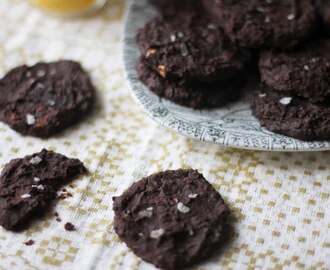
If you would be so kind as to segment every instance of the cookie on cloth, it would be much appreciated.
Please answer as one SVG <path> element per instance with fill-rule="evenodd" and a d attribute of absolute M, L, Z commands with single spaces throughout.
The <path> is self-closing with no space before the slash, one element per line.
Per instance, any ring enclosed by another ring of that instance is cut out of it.
<path fill-rule="evenodd" d="M 233 41 L 244 47 L 255 48 L 267 47 L 281 49 L 289 49 L 301 43 L 310 38 L 318 27 L 318 20 L 316 10 L 311 0 L 241 0 L 203 0 L 203 4 L 205 8 L 215 19 L 215 21 L 220 21 L 225 31 Z"/>
<path fill-rule="evenodd" d="M 320 38 L 310 42 L 299 49 L 289 52 L 267 51 L 260 54 L 259 66 L 262 82 L 276 90 L 283 91 L 289 91 L 299 96 L 307 98 L 315 102 L 324 101 L 330 94 L 330 40 L 324 38 Z"/>
<path fill-rule="evenodd" d="M 140 80 L 153 92 L 160 97 L 164 98 L 178 104 L 196 109 L 220 107 L 238 99 L 241 95 L 242 87 L 245 81 L 245 77 L 240 76 L 232 80 L 209 82 L 210 83 L 203 82 L 205 83 L 194 81 L 187 81 L 184 79 L 174 79 L 164 78 L 150 68 L 142 56 L 138 61 L 136 68 Z"/>
<path fill-rule="evenodd" d="M 81 120 L 84 116 L 90 112 L 93 103 L 94 89 L 88 75 L 77 62 L 69 61 L 60 61 L 51 63 L 39 63 L 31 67 L 23 66 L 18 67 L 10 71 L 4 78 L 0 80 L 0 120 L 6 123 L 13 129 L 21 133 L 38 137 L 49 137 L 59 132 Z"/>
<path fill-rule="evenodd" d="M 86 169 L 83 164 L 77 159 L 71 159 L 59 154 L 46 150 L 42 150 L 41 152 L 18 159 L 14 159 L 7 164 L 0 175 L 0 225 L 6 229 L 15 231 L 25 229 L 32 219 L 43 214 L 50 206 L 51 201 L 56 198 L 58 189 L 64 184 L 71 180 L 75 176 L 85 173 Z"/>
<path fill-rule="evenodd" d="M 114 203 L 113 207 L 115 214 L 115 231 L 119 236 L 136 255 L 162 269 L 179 269 L 201 261 L 211 256 L 223 243 L 228 233 L 228 227 L 227 220 L 229 211 L 220 195 L 205 179 L 203 175 L 192 169 L 187 170 L 165 171 L 151 175 L 135 183 L 124 192 L 121 196 L 113 198 Z"/>
<path fill-rule="evenodd" d="M 137 41 L 146 60 L 149 66 L 165 78 L 183 78 L 187 80 L 202 81 L 224 80 L 233 77 L 242 72 L 251 61 L 252 55 L 251 50 L 240 48 L 232 43 L 219 26 L 213 23 L 204 15 L 187 14 L 183 16 L 158 16 L 153 19 L 137 32 Z"/>
<path fill-rule="evenodd" d="M 312 103 L 306 99 L 295 96 L 288 92 L 278 91 L 271 89 L 268 87 L 264 87 L 263 89 L 255 91 L 250 98 L 250 102 L 253 114 L 260 122 L 261 126 L 262 126 L 273 132 L 289 136 L 298 139 L 306 141 L 317 140 L 330 140 L 330 103 L 329 101 L 321 103 Z"/>

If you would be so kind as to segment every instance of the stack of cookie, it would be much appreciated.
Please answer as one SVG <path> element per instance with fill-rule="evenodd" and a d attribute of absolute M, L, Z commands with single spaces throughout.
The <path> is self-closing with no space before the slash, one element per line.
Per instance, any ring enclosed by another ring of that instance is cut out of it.
<path fill-rule="evenodd" d="M 137 34 L 137 39 L 142 55 L 138 61 L 137 68 L 139 78 L 155 93 L 160 96 L 179 104 L 194 108 L 208 108 L 217 107 L 238 98 L 244 81 L 244 71 L 251 61 L 251 51 L 240 47 L 231 42 L 222 29 L 217 23 L 211 21 L 203 12 L 199 12 L 199 4 L 192 1 L 179 1 L 178 8 L 175 1 L 169 1 L 168 6 L 162 1 L 155 1 L 161 7 L 162 13 L 145 25 Z M 175 10 L 180 9 L 179 17 Z"/>
<path fill-rule="evenodd" d="M 246 67 L 258 67 L 261 77 L 261 87 L 257 87 L 250 99 L 253 114 L 257 117 L 262 125 L 271 131 L 304 140 L 321 140 L 330 138 L 330 78 L 330 40 L 325 39 L 330 33 L 330 0 L 226 0 L 176 1 L 152 0 L 162 13 L 138 32 L 137 38 L 142 54 L 137 67 L 140 78 L 154 93 L 177 103 L 195 108 L 207 108 L 220 106 L 229 101 L 239 97 L 239 90 L 244 82 Z M 252 53 L 259 54 L 259 61 L 253 61 Z"/>

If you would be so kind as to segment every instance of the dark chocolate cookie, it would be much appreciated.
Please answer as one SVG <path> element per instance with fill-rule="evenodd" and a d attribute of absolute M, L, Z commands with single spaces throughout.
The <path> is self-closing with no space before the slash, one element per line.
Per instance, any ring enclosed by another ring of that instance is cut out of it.
<path fill-rule="evenodd" d="M 261 53 L 259 64 L 262 82 L 276 90 L 285 91 L 289 91 L 295 94 L 309 99 L 314 102 L 319 102 L 325 100 L 330 93 L 330 40 L 324 39 L 317 39 L 296 50 L 289 52 L 282 52 L 270 51 Z"/>
<path fill-rule="evenodd" d="M 9 230 L 20 230 L 27 227 L 29 221 L 35 217 L 43 214 L 49 207 L 52 200 L 56 198 L 57 192 L 61 185 L 65 184 L 74 177 L 87 171 L 84 166 L 78 159 L 70 159 L 62 155 L 46 150 L 40 152 L 20 159 L 16 159 L 7 164 L 3 170 L 0 177 L 0 225 Z"/>
<path fill-rule="evenodd" d="M 207 182 L 203 176 L 196 171 L 190 170 L 165 171 L 147 177 L 135 183 L 119 197 L 114 197 L 115 224 L 115 230 L 120 237 L 136 255 L 162 269 L 178 269 L 201 261 L 211 256 L 213 252 L 219 248 L 228 234 L 227 226 L 228 209 L 218 192 Z"/>
<path fill-rule="evenodd" d="M 188 80 L 205 81 L 223 80 L 234 76 L 243 71 L 251 59 L 251 54 L 250 50 L 237 47 L 227 38 L 222 29 L 204 16 L 191 14 L 184 16 L 159 16 L 153 19 L 137 32 L 137 41 L 145 58 L 148 65 L 165 78 L 184 78 Z"/>
<path fill-rule="evenodd" d="M 327 36 L 330 36 L 330 0 L 316 0 L 316 3 L 317 7 L 320 17 L 322 26 L 324 31 Z"/>
<path fill-rule="evenodd" d="M 18 67 L 10 71 L 0 82 L 0 120 L 6 123 L 13 129 L 21 133 L 39 137 L 48 137 L 63 130 L 77 122 L 85 115 L 89 112 L 92 106 L 94 91 L 93 87 L 88 76 L 79 64 L 71 61 L 60 61 L 52 63 L 40 63 L 30 67 L 24 66 Z"/>
<path fill-rule="evenodd" d="M 262 89 L 264 90 L 258 90 L 253 93 L 250 99 L 253 114 L 260 122 L 262 126 L 273 132 L 285 135 L 302 140 L 308 141 L 315 140 L 330 140 L 330 102 L 318 103 L 319 104 L 312 103 L 305 99 L 296 96 L 292 96 L 290 93 L 277 91 L 267 88 Z"/>
<path fill-rule="evenodd" d="M 203 0 L 205 8 L 218 20 L 222 23 L 225 31 L 233 41 L 244 47 L 253 48 L 268 47 L 282 49 L 286 49 L 291 48 L 301 43 L 311 37 L 314 33 L 318 26 L 318 20 L 316 10 L 310 0 L 217 0 Z"/>
<path fill-rule="evenodd" d="M 157 7 L 159 11 L 161 14 L 170 15 L 178 15 L 183 13 L 184 12 L 198 12 L 200 5 L 200 0 L 151 0 L 152 4 Z"/>
<path fill-rule="evenodd" d="M 181 105 L 197 109 L 200 108 L 210 108 L 219 107 L 224 105 L 239 98 L 241 94 L 241 88 L 246 79 L 242 76 L 233 80 L 219 81 L 207 83 L 205 82 L 189 81 L 189 82 L 184 79 L 165 79 L 159 75 L 148 66 L 143 58 L 140 58 L 137 64 L 137 70 L 140 80 L 153 92 L 159 96 Z"/>

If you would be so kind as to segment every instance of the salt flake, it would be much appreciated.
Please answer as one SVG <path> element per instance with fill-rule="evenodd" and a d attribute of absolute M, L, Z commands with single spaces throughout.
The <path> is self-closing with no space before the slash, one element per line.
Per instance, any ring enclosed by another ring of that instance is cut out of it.
<path fill-rule="evenodd" d="M 139 211 L 138 216 L 141 217 L 146 217 L 150 218 L 152 216 L 153 212 L 152 213 L 153 207 L 150 207 L 144 210 Z"/>
<path fill-rule="evenodd" d="M 294 14 L 289 14 L 287 17 L 288 20 L 291 21 L 295 19 L 295 18 Z"/>
<path fill-rule="evenodd" d="M 161 229 L 158 229 L 151 231 L 150 236 L 152 238 L 157 239 L 163 235 L 165 231 L 164 230 L 160 228 Z"/>
<path fill-rule="evenodd" d="M 42 190 L 44 190 L 44 186 L 43 185 L 39 185 L 38 184 L 37 189 Z"/>
<path fill-rule="evenodd" d="M 34 125 L 36 121 L 35 116 L 30 114 L 27 114 L 26 117 L 26 123 L 31 126 L 32 125 Z"/>
<path fill-rule="evenodd" d="M 42 160 L 40 157 L 36 156 L 36 157 L 31 158 L 30 163 L 35 165 L 39 164 Z"/>
<path fill-rule="evenodd" d="M 287 105 L 291 103 L 292 99 L 291 97 L 285 97 L 281 99 L 280 98 L 279 102 L 284 105 Z"/>
<path fill-rule="evenodd" d="M 188 213 L 190 210 L 190 208 L 184 205 L 184 204 L 180 202 L 177 204 L 177 208 L 180 212 L 184 213 Z"/>
<path fill-rule="evenodd" d="M 31 197 L 31 195 L 29 194 L 24 194 L 20 196 L 22 197 L 20 198 L 26 199 Z"/>

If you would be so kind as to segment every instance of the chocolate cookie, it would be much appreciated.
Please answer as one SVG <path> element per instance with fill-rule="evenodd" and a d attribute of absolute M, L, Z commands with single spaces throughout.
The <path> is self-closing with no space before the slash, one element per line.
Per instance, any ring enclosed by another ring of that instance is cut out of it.
<path fill-rule="evenodd" d="M 39 63 L 31 67 L 24 66 L 18 67 L 9 72 L 0 82 L 0 120 L 6 123 L 13 129 L 21 133 L 39 137 L 48 137 L 63 130 L 77 122 L 90 111 L 92 105 L 94 90 L 89 78 L 80 65 L 80 64 L 70 61 L 61 61 L 52 63 Z"/>
<path fill-rule="evenodd" d="M 244 77 L 239 77 L 234 80 L 220 81 L 205 83 L 194 81 L 187 81 L 184 79 L 165 79 L 152 70 L 145 62 L 144 58 L 140 58 L 137 64 L 137 70 L 140 80 L 153 92 L 159 96 L 181 105 L 197 109 L 200 108 L 210 108 L 219 107 L 224 105 L 239 98 L 241 93 L 242 86 L 245 80 Z"/>
<path fill-rule="evenodd" d="M 3 170 L 0 177 L 0 225 L 9 230 L 20 230 L 27 227 L 29 221 L 35 217 L 43 214 L 49 207 L 52 200 L 56 198 L 57 190 L 64 184 L 76 176 L 86 172 L 84 165 L 78 159 L 70 159 L 62 155 L 46 150 L 40 152 L 20 159 L 16 159 L 7 164 Z"/>
<path fill-rule="evenodd" d="M 330 36 L 330 0 L 316 0 L 316 3 L 317 7 L 321 20 L 321 22 L 323 29 L 327 36 Z"/>
<path fill-rule="evenodd" d="M 151 0 L 152 4 L 158 8 L 158 9 L 161 14 L 170 15 L 177 15 L 182 13 L 183 12 L 198 12 L 198 10 L 200 6 L 200 0 Z"/>
<path fill-rule="evenodd" d="M 315 102 L 319 102 L 325 100 L 330 93 L 330 40 L 320 38 L 309 43 L 303 47 L 290 52 L 282 52 L 270 51 L 261 53 L 259 65 L 262 81 L 267 85 L 277 90 L 284 91 L 289 91 L 295 94 L 309 99 Z"/>
<path fill-rule="evenodd" d="M 148 65 L 165 78 L 184 78 L 188 80 L 205 81 L 223 80 L 234 76 L 243 71 L 251 59 L 251 54 L 250 50 L 240 48 L 236 46 L 227 38 L 222 29 L 204 16 L 190 13 L 184 16 L 159 16 L 153 19 L 137 32 L 137 41 L 145 58 Z"/>
<path fill-rule="evenodd" d="M 227 226 L 228 209 L 218 192 L 196 170 L 191 170 L 164 171 L 145 178 L 135 183 L 119 197 L 114 197 L 115 222 L 113 227 L 119 236 L 136 255 L 162 269 L 178 269 L 201 261 L 211 256 L 214 251 L 218 249 L 228 234 Z"/>
<path fill-rule="evenodd" d="M 253 48 L 268 47 L 282 49 L 286 49 L 291 48 L 301 43 L 311 37 L 314 33 L 318 26 L 318 20 L 316 10 L 310 0 L 241 0 L 203 0 L 204 6 L 213 16 L 216 20 L 221 22 L 225 31 L 233 41 L 244 47 Z"/>
<path fill-rule="evenodd" d="M 273 132 L 285 135 L 302 140 L 308 141 L 313 140 L 330 140 L 330 102 L 318 103 L 319 104 L 312 103 L 305 99 L 293 96 L 289 93 L 285 92 L 276 91 L 269 88 L 265 88 L 262 90 L 258 90 L 254 92 L 250 99 L 253 115 L 258 118 L 262 126 Z"/>

